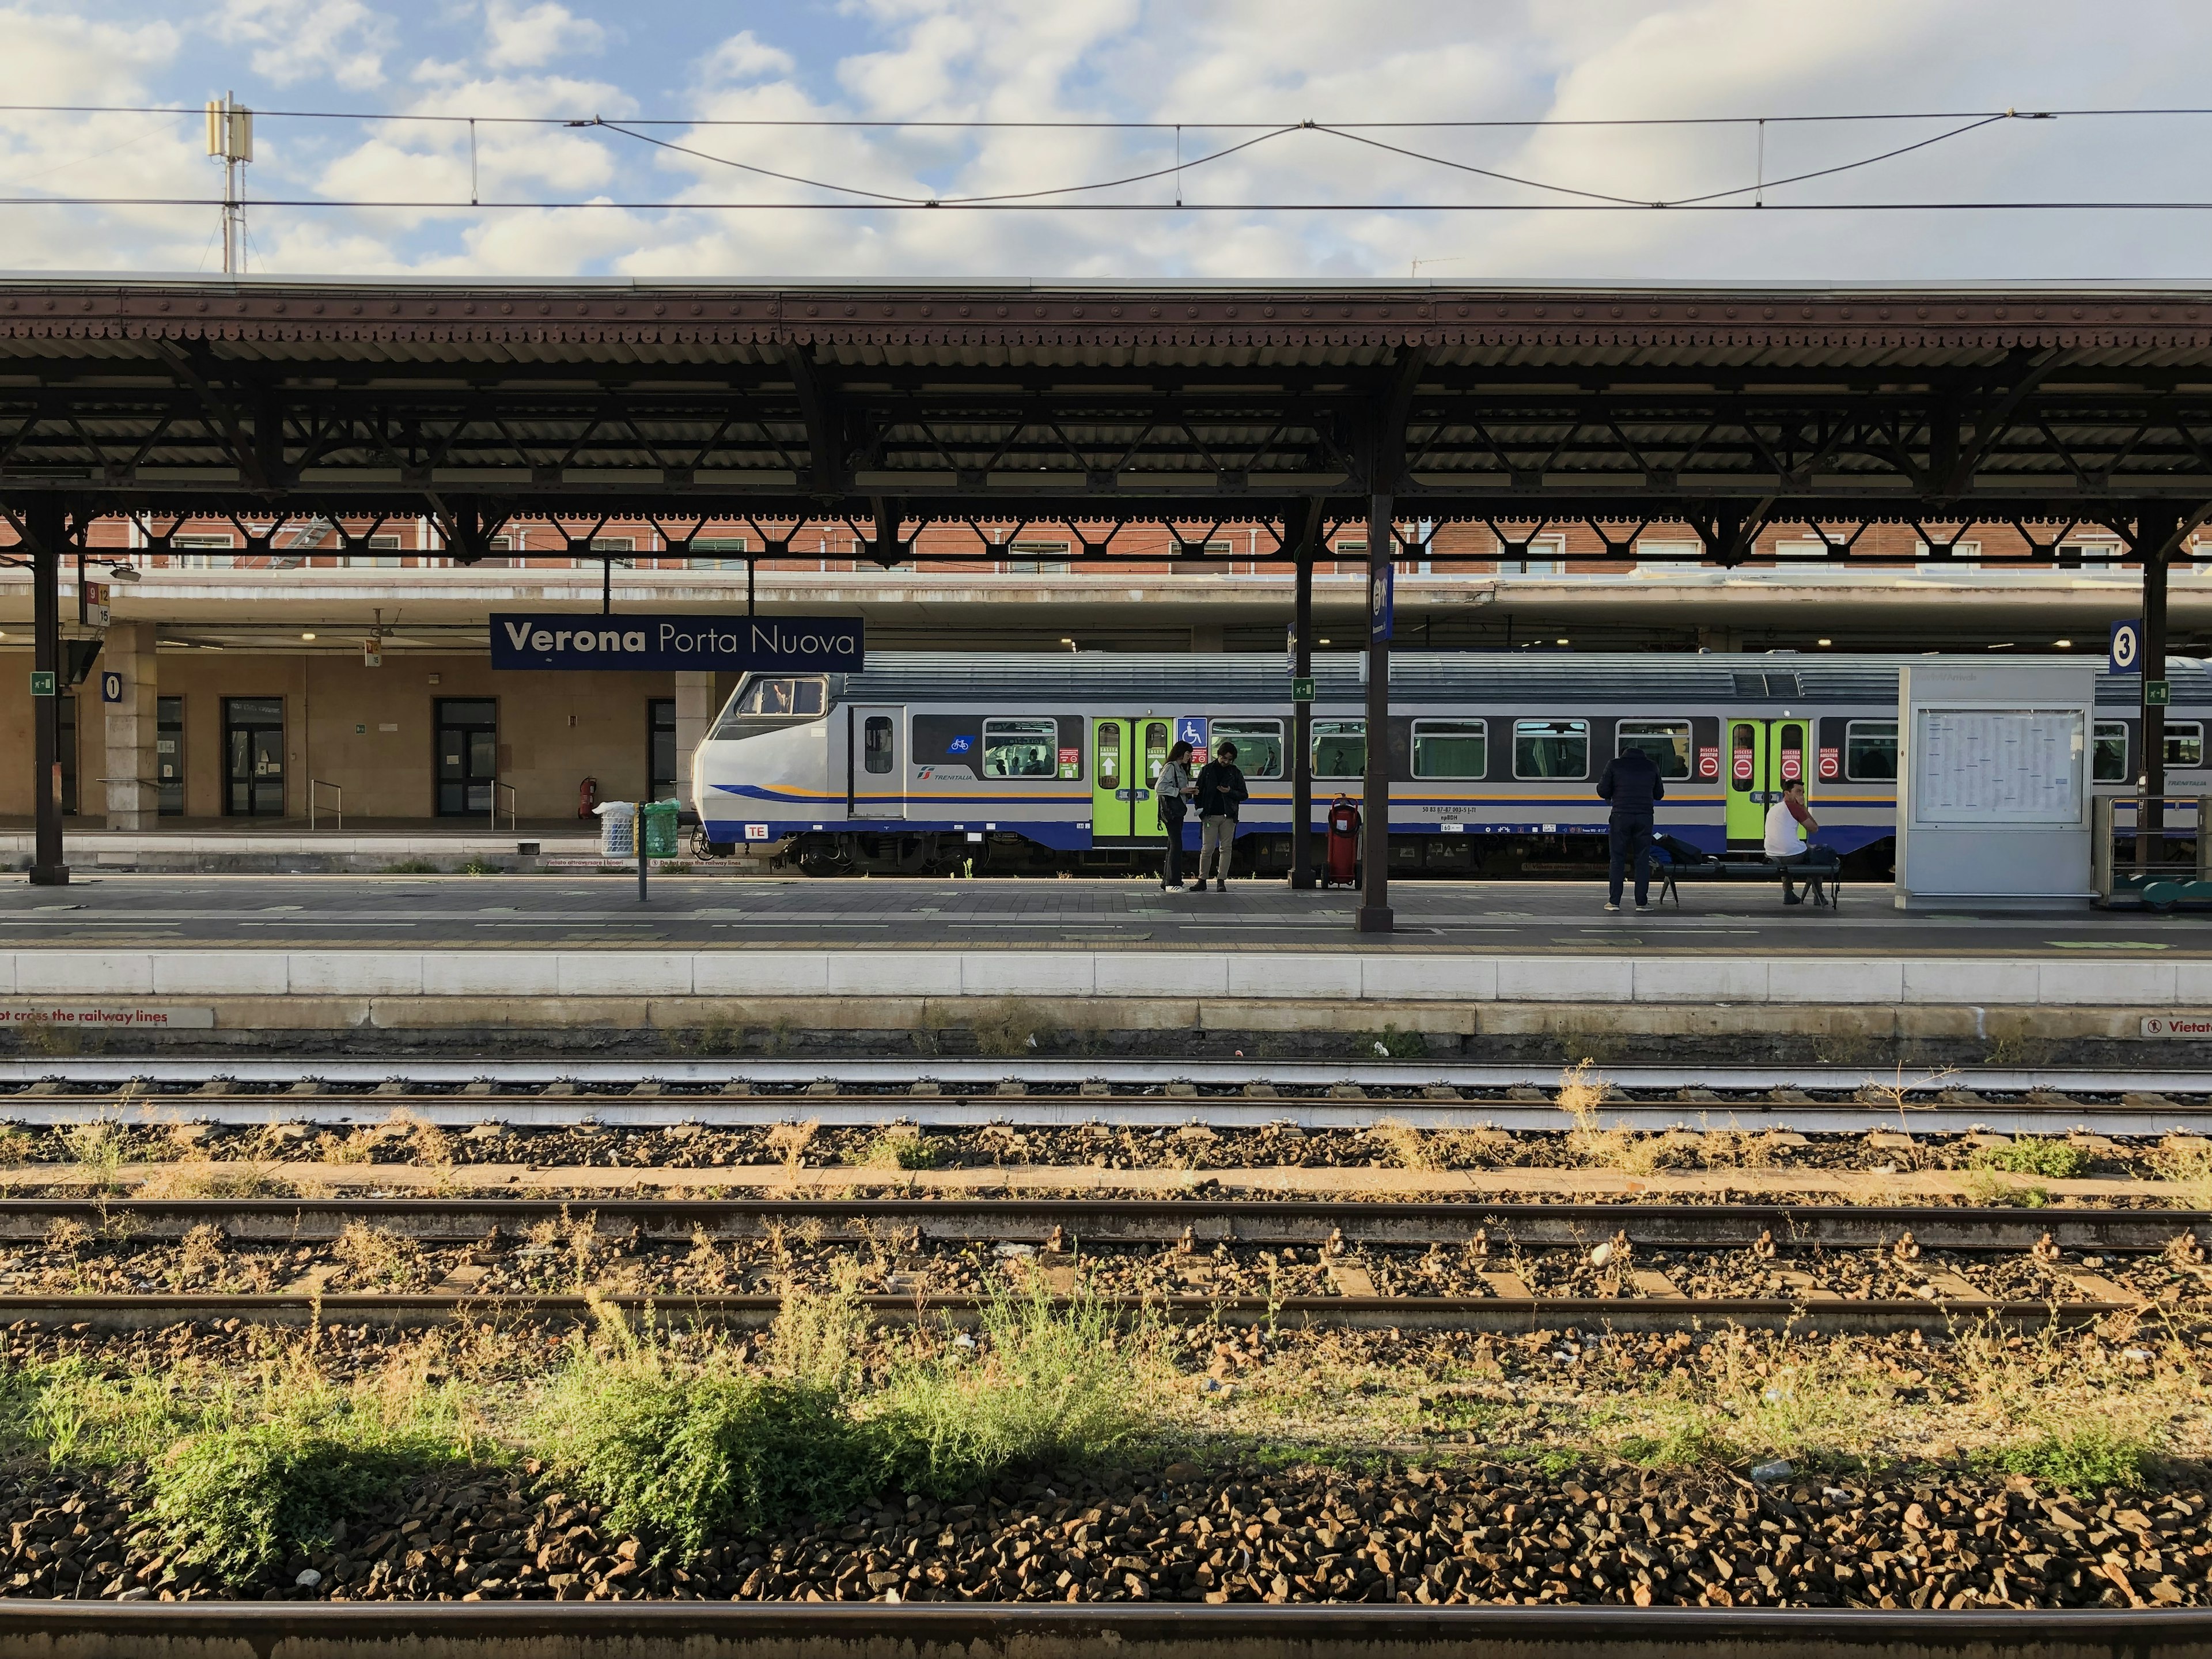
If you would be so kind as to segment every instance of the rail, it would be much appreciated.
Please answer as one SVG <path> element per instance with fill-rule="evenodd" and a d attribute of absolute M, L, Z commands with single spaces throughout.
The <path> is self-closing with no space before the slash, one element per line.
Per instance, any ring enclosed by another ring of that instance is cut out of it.
<path fill-rule="evenodd" d="M 1057 1659 L 1202 1659 L 1230 1650 L 1246 1659 L 1464 1659 L 1469 1653 L 1566 1659 L 2178 1659 L 2205 1650 L 2202 1607 L 1917 1611 L 1914 1610 L 1376 1605 L 809 1605 L 679 1601 L 460 1602 L 140 1602 L 0 1600 L 0 1648 L 16 1652 L 98 1653 L 110 1659 L 219 1659 L 281 1650 L 293 1659 L 367 1659 L 398 1653 L 459 1659 L 782 1659 L 801 1651 L 825 1659 L 1010 1659 L 1011 1655 L 1050 1653 Z"/>
<path fill-rule="evenodd" d="M 867 1243 L 896 1232 L 931 1244 L 1009 1243 L 1080 1250 L 1168 1244 L 1398 1248 L 1476 1243 L 1504 1258 L 1513 1249 L 1582 1249 L 1618 1234 L 1636 1250 L 1771 1249 L 1778 1260 L 1790 1251 L 1887 1249 L 1908 1234 L 1923 1250 L 1982 1255 L 2045 1249 L 2112 1255 L 2158 1255 L 2188 1234 L 2212 1240 L 2212 1213 L 2173 1210 L 1780 1204 L 1285 1201 L 1224 1197 L 1193 1200 L 968 1199 L 951 1195 L 927 1199 L 594 1199 L 580 1209 L 574 1199 L 275 1198 L 233 1199 L 16 1198 L 0 1200 L 0 1243 L 36 1243 L 60 1223 L 125 1228 L 130 1239 L 175 1241 L 205 1225 L 234 1243 L 335 1241 L 356 1224 L 426 1244 L 471 1243 L 552 1221 L 647 1246 L 762 1240 L 799 1227 L 825 1242 Z"/>
<path fill-rule="evenodd" d="M 335 798 L 334 809 L 337 828 L 343 830 L 343 787 L 334 782 L 310 778 L 309 785 L 310 827 L 312 831 L 317 828 L 318 790 L 330 790 Z"/>
<path fill-rule="evenodd" d="M 511 834 L 518 830 L 519 793 L 514 786 L 494 779 L 490 791 L 489 826 L 494 834 L 497 832 L 500 792 L 505 790 L 507 797 L 508 826 Z"/>

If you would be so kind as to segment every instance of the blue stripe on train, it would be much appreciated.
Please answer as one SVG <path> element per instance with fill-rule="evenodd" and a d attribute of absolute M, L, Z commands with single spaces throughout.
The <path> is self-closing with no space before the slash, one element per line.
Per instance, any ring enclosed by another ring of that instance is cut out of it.
<path fill-rule="evenodd" d="M 847 830 L 882 834 L 933 833 L 955 836 L 975 830 L 972 825 L 956 825 L 952 821 L 910 818 L 825 819 L 749 821 L 766 833 L 751 838 L 757 843 L 809 833 Z M 1014 833 L 1055 851 L 1091 851 L 1094 840 L 1089 823 L 1069 821 L 1006 821 L 994 833 Z M 1602 820 L 1581 823 L 1507 823 L 1470 825 L 1463 833 L 1471 839 L 1496 835 L 1550 835 L 1604 836 L 1607 828 Z M 1853 853 L 1894 834 L 1889 826 L 1876 824 L 1824 825 L 1818 840 L 1841 854 Z M 1717 825 L 1662 823 L 1661 830 L 1709 854 L 1726 851 L 1725 829 Z M 718 842 L 744 842 L 748 820 L 720 821 L 706 819 L 708 838 Z M 1255 819 L 1240 823 L 1238 836 L 1289 833 L 1289 820 Z M 1392 836 L 1434 836 L 1446 833 L 1435 824 L 1393 824 Z M 1196 848 L 1196 824 L 1186 824 L 1186 845 Z"/>

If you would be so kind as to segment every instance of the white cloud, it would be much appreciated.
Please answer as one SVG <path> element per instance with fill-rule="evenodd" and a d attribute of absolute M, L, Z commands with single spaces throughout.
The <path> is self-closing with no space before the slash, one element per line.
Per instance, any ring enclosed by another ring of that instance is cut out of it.
<path fill-rule="evenodd" d="M 211 32 L 220 40 L 252 45 L 248 62 L 254 73 L 282 85 L 325 76 L 349 88 L 371 88 L 384 82 L 383 58 L 394 44 L 398 33 L 392 19 L 359 0 L 224 0 L 210 19 Z"/>
<path fill-rule="evenodd" d="M 599 22 L 575 15 L 567 6 L 548 0 L 524 7 L 512 0 L 488 0 L 484 16 L 485 61 L 494 68 L 537 68 L 567 52 L 592 52 L 605 42 L 606 32 Z"/>
<path fill-rule="evenodd" d="M 798 66 L 795 59 L 789 52 L 762 42 L 751 30 L 745 30 L 726 39 L 701 61 L 700 79 L 707 82 L 753 80 L 794 73 Z"/>

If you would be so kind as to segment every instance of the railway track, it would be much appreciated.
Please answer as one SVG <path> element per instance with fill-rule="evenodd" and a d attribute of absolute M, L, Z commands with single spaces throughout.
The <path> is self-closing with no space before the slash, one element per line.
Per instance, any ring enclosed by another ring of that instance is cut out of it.
<path fill-rule="evenodd" d="M 1012 1283 L 1057 1298 L 1092 1294 L 1122 1317 L 1372 1329 L 1522 1331 L 1565 1327 L 1664 1332 L 1701 1323 L 1850 1334 L 1941 1329 L 1962 1319 L 2075 1326 L 2162 1306 L 2185 1323 L 2204 1289 L 2197 1231 L 2212 1237 L 2212 1213 L 2118 1209 L 2042 1211 L 1865 1206 L 1315 1203 L 1042 1200 L 553 1201 L 380 1198 L 332 1200 L 13 1200 L 0 1203 L 0 1244 L 20 1253 L 99 1243 L 132 1288 L 82 1291 L 0 1278 L 0 1322 L 106 1331 L 228 1323 L 414 1328 L 457 1321 L 578 1320 L 608 1304 L 675 1322 L 765 1328 L 785 1306 L 784 1286 L 839 1255 L 870 1262 L 873 1285 L 858 1302 L 880 1322 L 975 1321 L 992 1298 L 978 1263 L 988 1261 Z M 297 1279 L 268 1291 L 191 1290 L 173 1282 L 172 1248 L 197 1240 L 200 1250 L 272 1251 Z M 433 1252 L 436 1284 L 371 1291 L 331 1283 L 363 1233 Z M 2106 1275 L 2115 1259 L 2167 1261 L 2182 1288 L 2135 1285 Z M 682 1283 L 683 1265 L 703 1249 L 730 1289 Z M 593 1282 L 543 1283 L 555 1265 L 573 1260 Z"/>
<path fill-rule="evenodd" d="M 37 1126 L 97 1121 L 127 1113 L 142 1119 L 250 1126 L 293 1122 L 352 1127 L 381 1121 L 398 1110 L 445 1127 L 497 1121 L 521 1127 L 760 1126 L 802 1120 L 833 1126 L 903 1121 L 930 1128 L 984 1125 L 1258 1127 L 1286 1123 L 1310 1129 L 1366 1127 L 1386 1117 L 1422 1128 L 1560 1129 L 1555 1071 L 1494 1066 L 1000 1061 L 792 1063 L 766 1062 L 282 1062 L 209 1060 L 0 1061 L 0 1121 Z M 2212 1078 L 2202 1073 L 2103 1073 L 2023 1071 L 1871 1074 L 1861 1068 L 1625 1068 L 1607 1073 L 1606 1124 L 1644 1130 L 1705 1125 L 1844 1133 L 1905 1122 L 1918 1133 L 1948 1133 L 1978 1128 L 2050 1134 L 2081 1126 L 2107 1134 L 2146 1135 L 2212 1127 Z"/>
<path fill-rule="evenodd" d="M 2179 1659 L 2206 1651 L 2202 1610 L 1955 1611 L 1673 1608 L 1658 1611 L 1587 1606 L 1534 1607 L 1281 1607 L 770 1606 L 702 1602 L 449 1604 L 143 1604 L 0 1601 L 0 1646 L 9 1650 L 96 1653 L 106 1659 L 218 1659 L 281 1650 L 290 1659 L 543 1659 L 550 1651 L 568 1659 L 781 1659 L 801 1648 L 824 1659 L 1001 1659 L 1047 1650 L 1064 1659 L 1194 1659 L 1228 1644 L 1247 1659 L 1459 1659 L 1471 1651 L 1541 1659 Z"/>

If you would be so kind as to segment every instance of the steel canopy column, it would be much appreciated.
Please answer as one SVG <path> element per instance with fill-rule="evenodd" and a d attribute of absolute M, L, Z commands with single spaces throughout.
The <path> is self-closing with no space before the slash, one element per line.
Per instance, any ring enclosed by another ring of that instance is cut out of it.
<path fill-rule="evenodd" d="M 63 506 L 57 497 L 34 496 L 24 513 L 33 570 L 34 669 L 52 677 L 53 696 L 33 698 L 35 851 L 28 881 L 34 885 L 67 885 L 70 874 L 64 860 L 59 757 L 59 718 L 62 661 L 58 599 L 59 560 L 65 532 Z"/>
<path fill-rule="evenodd" d="M 1394 548 L 1394 496 L 1378 493 L 1370 496 L 1368 538 L 1370 617 L 1364 736 L 1365 757 L 1363 801 L 1362 901 L 1356 915 L 1357 932 L 1393 932 L 1395 921 L 1388 894 L 1389 832 L 1389 750 L 1388 740 L 1389 641 L 1382 636 L 1377 619 L 1371 614 L 1374 592 L 1389 569 Z"/>
<path fill-rule="evenodd" d="M 2168 574 L 2172 538 L 2168 529 L 2179 520 L 2169 514 L 2148 515 L 2138 522 L 2142 571 L 2142 605 L 2143 622 L 2139 683 L 2142 689 L 2141 710 L 2145 794 L 2136 838 L 2136 860 L 2139 868 L 2147 866 L 2163 850 L 2165 768 L 2163 733 L 2164 705 L 2152 703 L 2148 689 L 2154 681 L 2165 681 L 2166 672 Z"/>
<path fill-rule="evenodd" d="M 1312 848 L 1311 702 L 1298 700 L 1293 703 L 1292 735 L 1292 781 L 1290 887 L 1295 890 L 1312 889 L 1316 879 Z M 1292 669 L 1294 678 L 1312 676 L 1312 586 L 1316 548 L 1310 533 L 1302 543 L 1297 556 L 1294 626 L 1296 643 Z"/>

